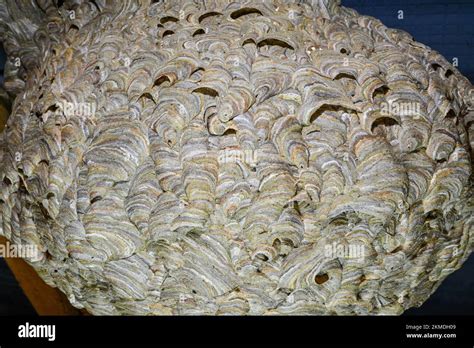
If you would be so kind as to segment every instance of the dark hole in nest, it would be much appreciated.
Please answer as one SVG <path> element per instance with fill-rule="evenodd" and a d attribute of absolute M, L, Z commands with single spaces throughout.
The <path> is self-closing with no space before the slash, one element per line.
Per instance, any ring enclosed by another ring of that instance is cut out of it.
<path fill-rule="evenodd" d="M 90 202 L 91 204 L 95 204 L 94 203 L 99 201 L 103 199 L 103 197 L 101 196 L 97 196 L 93 198 L 92 198 Z"/>
<path fill-rule="evenodd" d="M 44 204 L 40 204 L 38 205 L 41 212 L 46 219 L 50 219 L 51 217 L 48 211 L 43 205 Z"/>
<path fill-rule="evenodd" d="M 228 135 L 236 135 L 237 131 L 234 129 L 230 128 L 226 130 L 223 134 L 223 136 Z"/>
<path fill-rule="evenodd" d="M 394 125 L 399 125 L 397 121 L 394 119 L 390 117 L 379 117 L 381 118 L 377 118 L 373 123 L 371 127 L 371 131 L 374 132 L 377 128 L 382 126 L 387 127 L 396 126 Z"/>
<path fill-rule="evenodd" d="M 373 91 L 372 97 L 375 98 L 379 97 L 383 97 L 391 90 L 385 85 L 384 85 L 377 88 Z"/>
<path fill-rule="evenodd" d="M 231 18 L 235 20 L 243 16 L 254 14 L 262 16 L 263 14 L 258 9 L 252 8 L 243 8 L 232 12 L 231 17 Z"/>
<path fill-rule="evenodd" d="M 178 22 L 178 18 L 171 16 L 166 16 L 160 19 L 160 23 L 163 24 L 170 22 Z"/>
<path fill-rule="evenodd" d="M 194 37 L 196 36 L 205 34 L 205 30 L 203 29 L 199 29 L 195 31 L 192 36 Z"/>
<path fill-rule="evenodd" d="M 242 46 L 244 46 L 248 44 L 251 44 L 256 45 L 256 43 L 253 39 L 249 38 L 250 39 L 246 39 L 242 44 Z"/>
<path fill-rule="evenodd" d="M 280 47 L 289 49 L 294 50 L 294 49 L 291 45 L 284 41 L 279 39 L 273 38 L 269 38 L 259 42 L 258 45 L 259 48 L 265 46 L 278 46 Z"/>
<path fill-rule="evenodd" d="M 322 104 L 318 109 L 314 111 L 309 120 L 310 125 L 312 123 L 320 116 L 325 112 L 337 112 L 344 111 L 348 112 L 351 111 L 351 110 L 343 106 L 326 104 Z"/>
<path fill-rule="evenodd" d="M 206 13 L 200 16 L 198 20 L 200 24 L 204 19 L 211 17 L 217 16 L 221 16 L 222 14 L 218 12 L 210 12 Z"/>
<path fill-rule="evenodd" d="M 281 240 L 277 238 L 273 241 L 272 246 L 275 248 L 279 248 L 281 244 Z"/>
<path fill-rule="evenodd" d="M 144 101 L 144 102 L 149 101 L 153 102 L 153 103 L 155 102 L 153 97 L 150 93 L 146 92 L 144 93 L 140 96 L 140 99 Z"/>
<path fill-rule="evenodd" d="M 162 37 L 165 38 L 163 37 L 169 36 L 174 34 L 174 31 L 170 30 L 166 30 L 163 34 Z"/>
<path fill-rule="evenodd" d="M 357 78 L 352 75 L 348 73 L 341 73 L 337 74 L 334 78 L 334 80 L 340 80 L 345 78 L 349 79 L 356 80 L 356 79 Z"/>
<path fill-rule="evenodd" d="M 75 32 L 79 31 L 79 27 L 77 25 L 73 24 L 72 23 L 69 27 L 69 31 L 74 32 Z"/>
<path fill-rule="evenodd" d="M 434 220 L 438 218 L 441 215 L 439 211 L 437 210 L 433 210 L 429 212 L 426 215 L 425 219 L 428 221 Z"/>
<path fill-rule="evenodd" d="M 292 240 L 285 238 L 283 238 L 282 243 L 291 247 L 292 248 L 296 247 L 295 246 L 295 245 Z M 295 206 L 294 206 L 298 213 L 301 214 L 299 211 L 298 202 L 295 202 Z"/>
<path fill-rule="evenodd" d="M 201 87 L 194 89 L 193 92 L 202 94 L 207 95 L 214 98 L 219 96 L 219 95 L 218 91 L 208 87 Z"/>
<path fill-rule="evenodd" d="M 162 76 L 155 80 L 154 86 L 159 86 L 166 82 L 170 83 L 171 82 L 169 78 L 165 75 Z"/>
<path fill-rule="evenodd" d="M 47 112 L 49 111 L 54 113 L 55 112 L 60 108 L 55 104 L 52 104 L 54 105 L 49 106 L 46 111 Z"/>
<path fill-rule="evenodd" d="M 262 253 L 258 253 L 255 257 L 255 258 L 265 262 L 268 261 L 269 257 Z"/>
<path fill-rule="evenodd" d="M 435 71 L 436 71 L 441 68 L 443 67 L 441 65 L 436 63 L 432 63 L 431 66 L 431 68 Z"/>
<path fill-rule="evenodd" d="M 325 274 L 320 274 L 316 275 L 314 279 L 317 284 L 320 285 L 324 283 L 329 280 L 329 277 L 327 273 L 323 273 Z"/>
<path fill-rule="evenodd" d="M 453 119 L 456 118 L 456 114 L 451 108 L 446 115 L 445 118 Z"/>
<path fill-rule="evenodd" d="M 454 72 L 450 69 L 448 69 L 445 73 L 445 77 L 448 78 L 454 74 Z"/>

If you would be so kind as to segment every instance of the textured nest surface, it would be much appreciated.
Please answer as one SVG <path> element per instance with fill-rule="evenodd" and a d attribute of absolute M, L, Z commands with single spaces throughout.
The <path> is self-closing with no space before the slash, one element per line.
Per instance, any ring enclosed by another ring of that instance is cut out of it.
<path fill-rule="evenodd" d="M 406 32 L 387 28 L 379 20 L 359 14 L 330 0 L 274 1 L 145 1 L 67 0 L 60 6 L 48 0 L 0 1 L 0 36 L 9 58 L 6 68 L 5 88 L 14 100 L 8 125 L 0 138 L 0 233 L 17 245 L 37 245 L 38 254 L 28 259 L 45 281 L 65 292 L 73 305 L 98 315 L 107 314 L 399 314 L 409 307 L 421 305 L 448 275 L 462 265 L 473 248 L 472 158 L 470 139 L 474 139 L 474 86 L 438 53 L 412 39 Z"/>

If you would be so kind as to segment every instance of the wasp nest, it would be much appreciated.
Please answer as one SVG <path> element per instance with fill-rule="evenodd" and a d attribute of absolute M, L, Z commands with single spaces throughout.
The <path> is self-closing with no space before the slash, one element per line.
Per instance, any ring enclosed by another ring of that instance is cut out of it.
<path fill-rule="evenodd" d="M 474 136 L 474 86 L 438 53 L 417 42 L 406 32 L 387 28 L 376 18 L 364 16 L 331 0 L 270 1 L 226 0 L 137 1 L 67 0 L 63 2 L 2 0 L 0 35 L 9 58 L 6 68 L 5 88 L 14 99 L 11 116 L 0 140 L 0 231 L 11 243 L 36 246 L 37 253 L 27 258 L 46 282 L 64 291 L 73 305 L 95 314 L 399 314 L 409 307 L 421 305 L 449 274 L 461 266 L 473 249 L 472 148 Z"/>

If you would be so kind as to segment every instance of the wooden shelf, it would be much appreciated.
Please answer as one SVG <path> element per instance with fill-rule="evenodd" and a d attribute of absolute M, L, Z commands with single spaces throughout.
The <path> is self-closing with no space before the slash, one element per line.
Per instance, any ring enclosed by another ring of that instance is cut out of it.
<path fill-rule="evenodd" d="M 83 315 L 87 313 L 73 307 L 69 302 L 64 294 L 59 290 L 48 285 L 41 279 L 33 268 L 21 258 L 4 258 L 23 291 L 35 310 L 40 315 Z M 3 237 L 0 237 L 0 244 L 5 244 L 7 240 Z"/>

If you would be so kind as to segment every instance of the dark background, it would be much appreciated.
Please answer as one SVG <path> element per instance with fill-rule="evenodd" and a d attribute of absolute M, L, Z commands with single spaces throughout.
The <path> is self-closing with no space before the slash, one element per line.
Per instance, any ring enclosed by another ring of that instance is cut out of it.
<path fill-rule="evenodd" d="M 355 8 L 359 13 L 376 17 L 389 27 L 402 29 L 410 33 L 416 40 L 425 44 L 441 53 L 450 63 L 454 57 L 458 57 L 459 69 L 472 83 L 474 79 L 474 0 L 342 0 L 343 6 Z M 409 309 L 404 315 L 474 315 L 474 255 L 469 258 L 462 268 L 448 277 L 439 288 L 422 307 Z M 0 315 L 18 315 L 35 313 L 4 261 L 0 258 Z M 3 81 L 3 67 L 6 56 L 0 46 L 0 82 Z M 403 10 L 404 20 L 398 20 L 398 10 Z"/>

